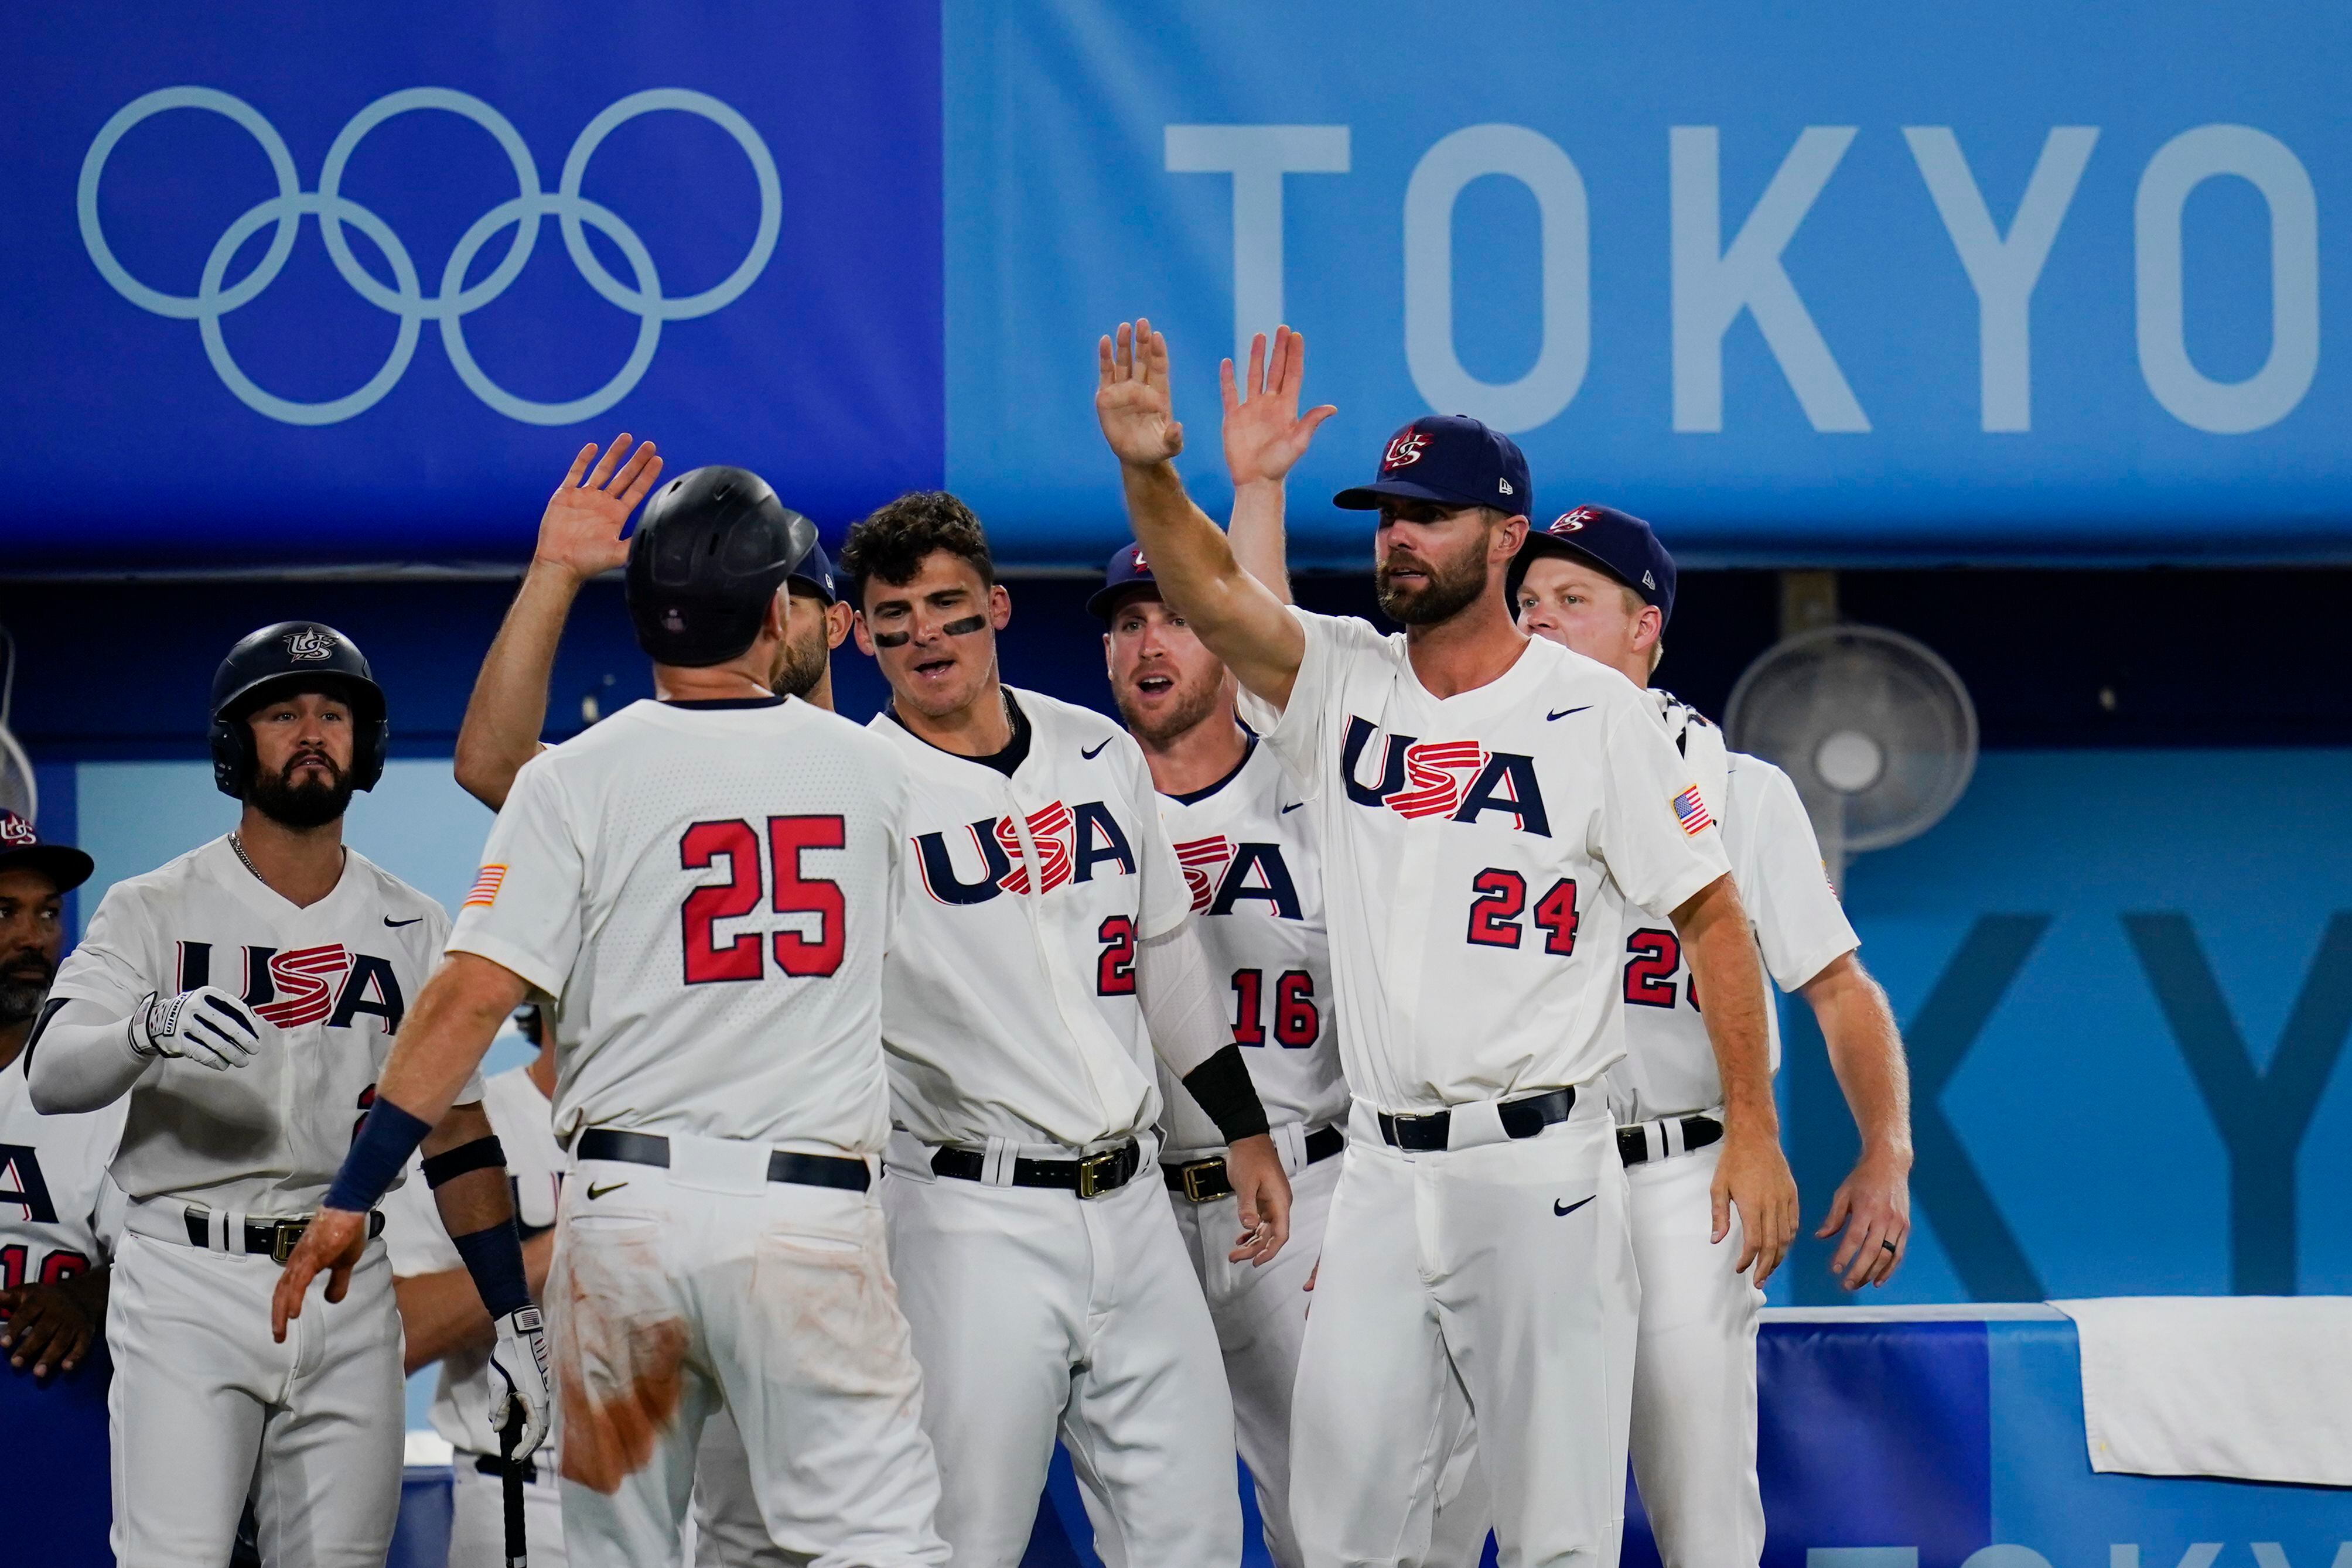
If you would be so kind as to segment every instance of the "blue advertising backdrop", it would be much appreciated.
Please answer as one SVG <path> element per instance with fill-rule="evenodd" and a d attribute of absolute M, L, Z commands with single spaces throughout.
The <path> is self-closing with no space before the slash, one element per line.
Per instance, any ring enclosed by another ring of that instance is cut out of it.
<path fill-rule="evenodd" d="M 1533 458 L 1542 511 L 1601 495 L 1657 518 L 1690 560 L 2346 559 L 2352 379 L 2325 350 L 2347 287 L 2347 137 L 2336 78 L 2352 28 L 2341 7 L 1993 3 L 1937 9 L 1499 4 L 1435 20 L 1426 6 L 881 0 L 862 6 L 409 5 L 364 16 L 230 5 L 163 16 L 51 7 L 20 28 L 21 78 L 0 117 L 14 178 L 0 197 L 0 408 L 36 465 L 0 501 L 15 567 L 511 558 L 522 549 L 548 476 L 581 439 L 628 426 L 687 462 L 748 462 L 831 528 L 899 489 L 947 480 L 977 501 L 1012 563 L 1090 565 L 1118 542 L 1118 497 L 1089 412 L 1095 336 L 1139 311 L 1172 330 L 1196 483 L 1218 505 L 1214 365 L 1249 330 L 1292 319 L 1315 344 L 1309 391 L 1341 406 L 1294 486 L 1300 561 L 1360 566 L 1361 531 L 1319 500 L 1366 469 L 1391 428 L 1424 409 L 1471 412 L 1517 432 Z"/>

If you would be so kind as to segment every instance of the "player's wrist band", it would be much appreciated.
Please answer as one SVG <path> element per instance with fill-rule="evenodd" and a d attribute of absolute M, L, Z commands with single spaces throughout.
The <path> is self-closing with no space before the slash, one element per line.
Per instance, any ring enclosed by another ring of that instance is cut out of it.
<path fill-rule="evenodd" d="M 389 1189 L 430 1130 L 430 1125 L 381 1095 L 365 1118 L 324 1201 L 324 1207 L 360 1214 L 373 1209 Z"/>
<path fill-rule="evenodd" d="M 1267 1134 L 1270 1126 L 1238 1044 L 1224 1045 L 1182 1078 L 1182 1082 L 1230 1145 L 1240 1139 Z"/>
<path fill-rule="evenodd" d="M 499 1320 L 533 1306 L 529 1291 L 519 1231 L 511 1217 L 505 1221 L 451 1239 L 492 1319 Z"/>
<path fill-rule="evenodd" d="M 488 1134 L 422 1161 L 422 1172 L 429 1186 L 437 1188 L 457 1176 L 474 1170 L 506 1165 L 502 1146 L 496 1134 Z"/>

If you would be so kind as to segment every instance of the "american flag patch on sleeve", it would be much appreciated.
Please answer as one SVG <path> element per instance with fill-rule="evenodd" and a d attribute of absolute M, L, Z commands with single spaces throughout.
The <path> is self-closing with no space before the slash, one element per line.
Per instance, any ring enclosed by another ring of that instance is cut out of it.
<path fill-rule="evenodd" d="M 488 907 L 494 904 L 508 868 L 502 864 L 488 864 L 481 867 L 476 882 L 460 907 L 480 906 Z"/>
<path fill-rule="evenodd" d="M 1675 797 L 1672 804 L 1685 833 L 1693 836 L 1715 823 L 1695 784 Z"/>

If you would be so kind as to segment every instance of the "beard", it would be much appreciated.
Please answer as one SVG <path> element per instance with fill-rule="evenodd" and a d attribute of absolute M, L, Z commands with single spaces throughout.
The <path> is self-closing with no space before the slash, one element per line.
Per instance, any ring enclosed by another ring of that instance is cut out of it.
<path fill-rule="evenodd" d="M 1129 730 L 1140 741 L 1150 746 L 1162 746 L 1209 718 L 1215 711 L 1220 701 L 1222 679 L 1185 685 L 1180 682 L 1173 694 L 1174 700 L 1157 712 L 1148 712 L 1133 702 L 1133 691 L 1125 685 L 1114 689 L 1114 696 Z"/>
<path fill-rule="evenodd" d="M 1486 537 L 1483 533 L 1451 559 L 1433 560 L 1412 556 L 1402 557 L 1426 570 L 1426 580 L 1416 585 L 1403 585 L 1391 580 L 1391 563 L 1401 559 L 1394 555 L 1378 564 L 1375 573 L 1376 598 L 1384 615 L 1405 626 L 1429 625 L 1446 621 L 1477 601 L 1486 589 Z"/>
<path fill-rule="evenodd" d="M 35 1017 L 46 999 L 55 975 L 55 967 L 35 952 L 0 974 L 0 1029 L 22 1023 Z"/>
<path fill-rule="evenodd" d="M 803 698 L 818 685 L 828 672 L 830 650 L 822 621 L 814 637 L 787 639 L 782 645 L 776 677 L 771 686 L 778 695 Z"/>
<path fill-rule="evenodd" d="M 277 823 L 292 830 L 308 831 L 334 821 L 344 816 L 353 791 L 348 774 L 328 758 L 314 753 L 304 753 L 289 760 L 285 768 L 274 776 L 257 770 L 246 798 L 257 810 Z M 298 768 L 314 763 L 327 769 L 331 782 L 305 781 L 298 785 L 289 781 Z"/>

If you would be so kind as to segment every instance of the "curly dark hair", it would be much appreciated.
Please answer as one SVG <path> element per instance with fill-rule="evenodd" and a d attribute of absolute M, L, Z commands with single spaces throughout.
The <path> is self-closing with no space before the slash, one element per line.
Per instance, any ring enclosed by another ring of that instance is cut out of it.
<path fill-rule="evenodd" d="M 891 585 L 906 584 L 917 576 L 927 556 L 943 549 L 968 560 L 987 588 L 999 580 L 982 526 L 967 504 L 946 491 L 914 491 L 887 503 L 851 528 L 840 553 L 840 565 L 852 580 L 853 601 L 862 607 L 866 582 L 876 579 Z"/>

